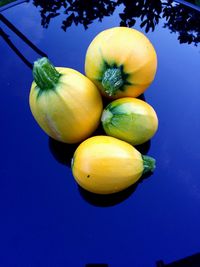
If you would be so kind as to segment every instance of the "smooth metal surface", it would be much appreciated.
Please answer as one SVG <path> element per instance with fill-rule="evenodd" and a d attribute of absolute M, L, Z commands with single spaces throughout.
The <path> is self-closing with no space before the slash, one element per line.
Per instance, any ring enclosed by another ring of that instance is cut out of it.
<path fill-rule="evenodd" d="M 117 195 L 104 197 L 92 195 L 78 188 L 72 176 L 70 165 L 75 146 L 58 143 L 45 135 L 34 120 L 29 107 L 29 93 L 32 80 L 32 71 L 24 62 L 32 62 L 41 56 L 21 38 L 1 21 L 1 27 L 17 50 L 8 45 L 5 38 L 0 38 L 0 73 L 1 87 L 0 122 L 1 157 L 0 164 L 0 267 L 18 266 L 61 266 L 78 267 L 87 266 L 130 267 L 155 267 L 157 262 L 169 263 L 200 252 L 200 177 L 198 168 L 200 160 L 200 81 L 199 77 L 200 63 L 200 49 L 199 45 L 200 25 L 198 21 L 199 15 L 197 11 L 192 12 L 185 9 L 179 14 L 180 7 L 153 1 L 155 6 L 142 6 L 141 1 L 124 1 L 124 4 L 116 5 L 110 1 L 96 1 L 94 6 L 81 4 L 76 0 L 71 7 L 69 2 L 61 1 L 48 5 L 41 1 L 33 1 L 6 10 L 2 14 L 11 23 L 33 44 L 57 66 L 66 66 L 84 73 L 84 58 L 88 46 L 97 33 L 107 28 L 122 25 L 134 27 L 146 34 L 155 47 L 158 57 L 158 69 L 155 80 L 143 97 L 157 112 L 159 120 L 159 130 L 150 142 L 139 148 L 142 152 L 157 158 L 157 167 L 153 175 L 145 178 L 140 183 Z M 27 60 L 23 61 L 17 49 Z M 63 12 L 68 8 L 67 14 Z M 101 128 L 98 133 L 103 133 Z"/>

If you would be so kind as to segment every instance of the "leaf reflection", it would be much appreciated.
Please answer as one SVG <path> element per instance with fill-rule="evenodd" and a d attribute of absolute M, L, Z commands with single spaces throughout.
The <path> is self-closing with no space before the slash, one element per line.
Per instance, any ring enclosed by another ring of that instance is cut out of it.
<path fill-rule="evenodd" d="M 145 29 L 145 32 L 154 31 L 156 26 L 158 25 L 161 19 L 165 19 L 164 27 L 169 28 L 171 32 L 178 33 L 178 39 L 180 43 L 185 43 L 197 45 L 200 41 L 200 15 L 199 11 L 173 1 L 149 0 L 141 0 L 137 1 L 125 0 L 112 1 L 108 0 L 89 0 L 85 1 L 81 0 L 60 0 L 48 1 L 34 0 L 33 2 L 35 6 L 40 7 L 41 19 L 41 23 L 43 27 L 47 28 L 51 20 L 64 12 L 66 16 L 62 23 L 61 28 L 65 31 L 73 24 L 77 25 L 82 24 L 86 30 L 92 22 L 96 20 L 101 21 L 104 17 L 112 15 L 118 6 L 122 6 L 123 10 L 119 15 L 120 19 L 120 26 L 133 27 L 139 17 L 141 21 L 140 27 Z"/>

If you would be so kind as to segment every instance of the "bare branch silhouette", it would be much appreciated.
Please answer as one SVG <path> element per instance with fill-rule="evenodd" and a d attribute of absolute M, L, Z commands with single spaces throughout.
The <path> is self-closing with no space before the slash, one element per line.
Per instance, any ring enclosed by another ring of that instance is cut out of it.
<path fill-rule="evenodd" d="M 21 32 L 8 20 L 1 14 L 0 15 L 0 21 L 1 21 L 15 34 L 25 43 L 33 50 L 38 54 L 43 57 L 47 57 L 48 56 L 35 45 Z M 0 28 L 0 36 L 2 36 L 2 37 L 10 47 L 21 59 L 29 68 L 32 68 L 32 64 L 33 65 L 30 61 L 26 59 L 22 52 L 15 46 L 11 40 L 10 41 L 9 35 L 6 34 L 2 28 Z"/>

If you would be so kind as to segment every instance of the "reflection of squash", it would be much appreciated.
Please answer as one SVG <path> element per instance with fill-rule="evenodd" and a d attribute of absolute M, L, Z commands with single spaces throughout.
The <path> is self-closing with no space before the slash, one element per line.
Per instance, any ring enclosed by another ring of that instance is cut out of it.
<path fill-rule="evenodd" d="M 113 98 L 118 98 L 128 96 L 136 97 L 143 93 L 152 82 L 156 73 L 157 65 L 157 58 L 155 50 L 153 46 L 145 35 L 138 31 L 137 30 L 125 27 L 117 27 L 108 29 L 98 34 L 91 43 L 87 50 L 85 62 L 85 70 L 86 76 L 90 78 L 94 82 L 104 95 Z"/>
<path fill-rule="evenodd" d="M 42 58 L 35 62 L 33 70 L 34 80 L 35 80 L 32 84 L 29 101 L 31 110 L 34 117 L 40 126 L 48 135 L 57 140 L 68 143 L 75 143 L 83 140 L 90 136 L 99 124 L 102 110 L 102 101 L 100 93 L 94 84 L 86 77 L 77 71 L 69 68 L 54 68 L 46 58 Z"/>
<path fill-rule="evenodd" d="M 155 160 L 148 156 L 143 156 L 131 145 L 114 137 L 106 136 L 95 136 L 87 139 L 79 145 L 74 154 L 72 162 L 72 169 L 73 175 L 78 184 L 85 189 L 91 192 L 101 194 L 108 194 L 118 192 L 134 184 L 142 175 L 144 173 L 155 170 Z"/>
<path fill-rule="evenodd" d="M 103 127 L 106 133 L 111 136 L 115 137 L 130 143 L 133 145 L 138 145 L 143 143 L 151 139 L 157 130 L 158 126 L 158 119 L 155 111 L 152 106 L 145 102 L 139 99 L 135 98 L 125 97 L 127 98 L 122 98 L 112 101 L 104 110 L 102 116 L 102 121 Z"/>

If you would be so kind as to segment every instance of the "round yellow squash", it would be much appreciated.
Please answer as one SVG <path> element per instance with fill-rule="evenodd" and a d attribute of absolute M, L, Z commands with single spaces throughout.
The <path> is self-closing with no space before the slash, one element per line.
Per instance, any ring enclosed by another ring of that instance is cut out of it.
<path fill-rule="evenodd" d="M 76 143 L 82 141 L 91 135 L 98 126 L 99 124 L 102 111 L 102 101 L 100 93 L 94 84 L 85 76 L 73 69 L 60 67 L 54 68 L 47 58 L 42 58 L 35 62 L 33 72 L 34 80 L 32 84 L 29 99 L 30 107 L 34 117 L 42 129 L 50 136 L 54 139 L 67 143 Z"/>
<path fill-rule="evenodd" d="M 76 150 L 72 160 L 72 170 L 74 178 L 79 185 L 90 192 L 101 194 L 108 194 L 118 192 L 132 185 L 141 177 L 143 173 L 154 170 L 155 166 L 155 160 L 149 156 L 144 156 L 132 146 L 129 144 L 116 138 L 108 136 L 93 136 L 81 143 Z"/>
<path fill-rule="evenodd" d="M 157 58 L 155 50 L 148 38 L 142 33 L 134 29 L 126 27 L 114 27 L 100 32 L 92 41 L 87 50 L 85 61 L 85 70 L 86 76 L 94 82 L 100 90 L 103 95 L 114 99 L 128 96 L 132 97 L 136 97 L 143 93 L 147 89 L 154 79 L 157 67 Z"/>
<path fill-rule="evenodd" d="M 121 98 L 113 101 L 107 105 L 102 114 L 101 121 L 106 134 L 120 139 L 125 141 L 133 145 L 139 145 L 149 140 L 153 137 L 156 132 L 158 128 L 158 118 L 156 113 L 153 107 L 144 101 L 136 98 L 127 97 Z"/>

